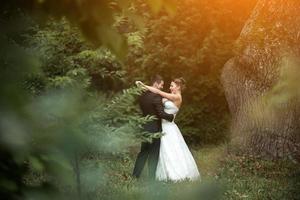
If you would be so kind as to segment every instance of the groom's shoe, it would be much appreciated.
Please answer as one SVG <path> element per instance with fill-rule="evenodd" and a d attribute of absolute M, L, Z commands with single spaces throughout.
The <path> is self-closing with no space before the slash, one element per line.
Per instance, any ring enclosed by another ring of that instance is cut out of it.
<path fill-rule="evenodd" d="M 136 180 L 140 178 L 135 175 L 131 175 L 131 177 L 130 175 L 131 179 L 135 179 Z"/>
<path fill-rule="evenodd" d="M 131 177 L 138 179 L 140 177 L 139 173 L 135 172 L 138 170 L 134 170 L 131 175 Z"/>
<path fill-rule="evenodd" d="M 140 178 L 141 177 L 134 174 L 133 174 L 130 176 L 132 182 L 133 181 L 138 181 Z"/>

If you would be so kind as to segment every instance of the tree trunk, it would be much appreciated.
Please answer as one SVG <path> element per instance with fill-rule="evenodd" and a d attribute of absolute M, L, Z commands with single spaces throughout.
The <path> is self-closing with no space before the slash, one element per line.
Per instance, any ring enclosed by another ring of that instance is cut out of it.
<path fill-rule="evenodd" d="M 300 0 L 259 0 L 250 17 L 246 23 L 237 41 L 237 54 L 227 62 L 223 69 L 221 78 L 225 91 L 226 96 L 232 116 L 232 123 L 231 130 L 233 138 L 232 142 L 241 146 L 253 153 L 265 156 L 270 156 L 274 158 L 292 156 L 299 159 L 299 140 L 300 142 L 299 121 L 300 114 L 299 105 L 299 95 L 293 95 L 296 91 L 284 89 L 289 88 L 290 82 L 286 78 L 285 74 L 293 69 L 298 73 L 300 70 L 300 66 L 295 60 L 300 58 Z M 282 96 L 285 101 L 278 101 Z"/>

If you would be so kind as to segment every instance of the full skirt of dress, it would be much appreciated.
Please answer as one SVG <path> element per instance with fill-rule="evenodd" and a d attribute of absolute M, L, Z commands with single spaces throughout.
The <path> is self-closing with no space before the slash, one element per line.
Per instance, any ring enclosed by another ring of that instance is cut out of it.
<path fill-rule="evenodd" d="M 162 125 L 162 129 L 164 134 L 161 138 L 160 151 L 159 155 L 159 159 L 156 171 L 156 179 L 160 181 L 169 181 L 176 182 L 186 180 L 200 180 L 200 174 L 197 167 L 196 163 L 182 135 L 180 130 L 174 122 L 168 122 L 163 119 Z"/>

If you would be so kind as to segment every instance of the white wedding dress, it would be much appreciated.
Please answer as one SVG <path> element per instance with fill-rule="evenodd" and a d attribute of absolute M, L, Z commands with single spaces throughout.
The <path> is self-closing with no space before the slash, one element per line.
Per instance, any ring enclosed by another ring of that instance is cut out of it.
<path fill-rule="evenodd" d="M 162 130 L 164 135 L 161 138 L 160 151 L 159 155 L 159 159 L 156 171 L 156 179 L 162 181 L 171 181 L 175 182 L 185 180 L 195 180 L 200 179 L 200 174 L 194 159 L 178 127 L 174 122 L 170 122 L 166 120 L 162 120 Z M 173 102 L 168 100 L 164 104 L 164 109 L 166 113 L 175 115 L 179 110 L 177 106 Z"/>

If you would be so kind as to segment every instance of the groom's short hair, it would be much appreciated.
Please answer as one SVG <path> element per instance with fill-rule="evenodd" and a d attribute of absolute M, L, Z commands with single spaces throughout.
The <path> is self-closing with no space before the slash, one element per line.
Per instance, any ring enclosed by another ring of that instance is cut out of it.
<path fill-rule="evenodd" d="M 155 75 L 151 78 L 151 85 L 153 85 L 155 83 L 161 83 L 163 80 L 162 76 L 161 76 L 157 74 Z"/>

